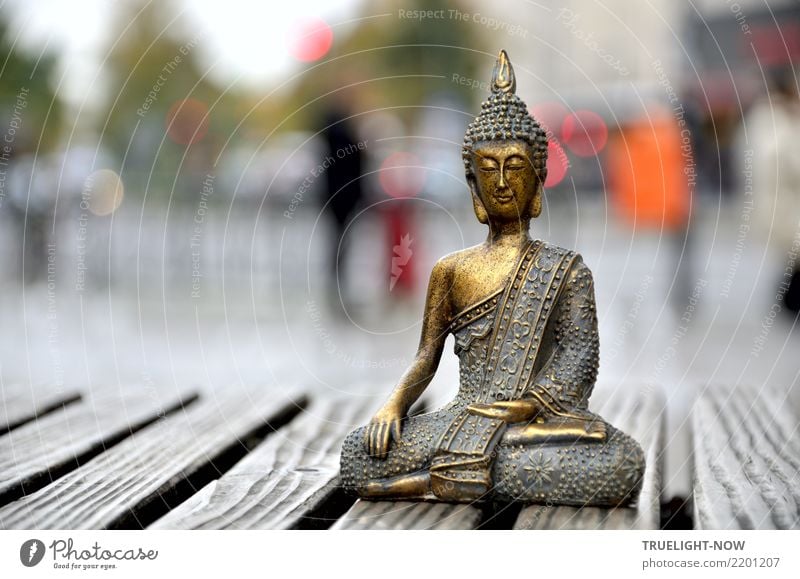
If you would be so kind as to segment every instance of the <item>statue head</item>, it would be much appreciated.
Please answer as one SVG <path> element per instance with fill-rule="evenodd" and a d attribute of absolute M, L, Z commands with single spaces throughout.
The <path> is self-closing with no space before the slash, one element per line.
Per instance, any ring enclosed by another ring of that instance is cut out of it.
<path fill-rule="evenodd" d="M 490 96 L 481 105 L 481 112 L 468 127 L 465 135 L 462 154 L 476 215 L 481 223 L 527 220 L 537 217 L 541 211 L 543 186 L 547 171 L 546 166 L 548 141 L 545 131 L 535 119 L 529 115 L 525 104 L 515 93 L 516 83 L 513 69 L 505 51 L 501 50 L 494 68 Z"/>

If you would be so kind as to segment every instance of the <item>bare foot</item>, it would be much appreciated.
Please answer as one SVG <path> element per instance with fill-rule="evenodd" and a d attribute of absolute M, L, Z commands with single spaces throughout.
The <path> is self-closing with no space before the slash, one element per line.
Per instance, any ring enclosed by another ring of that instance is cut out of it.
<path fill-rule="evenodd" d="M 414 474 L 403 475 L 371 481 L 358 489 L 358 493 L 364 498 L 385 499 L 424 498 L 430 491 L 430 476 L 428 471 Z"/>

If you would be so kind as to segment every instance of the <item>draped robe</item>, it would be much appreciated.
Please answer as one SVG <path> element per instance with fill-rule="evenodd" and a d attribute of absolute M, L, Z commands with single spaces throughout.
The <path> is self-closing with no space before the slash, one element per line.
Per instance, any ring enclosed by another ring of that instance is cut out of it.
<path fill-rule="evenodd" d="M 465 502 L 493 497 L 502 500 L 580 505 L 620 505 L 631 501 L 638 493 L 644 468 L 643 451 L 633 439 L 607 424 L 607 440 L 546 441 L 535 444 L 510 443 L 503 440 L 509 426 L 500 419 L 471 414 L 467 405 L 534 397 L 545 410 L 545 421 L 574 420 L 603 420 L 588 410 L 588 401 L 597 375 L 599 347 L 592 275 L 578 254 L 535 239 L 525 249 L 504 288 L 462 311 L 453 319 L 448 329 L 455 337 L 455 350 L 460 359 L 460 387 L 456 399 L 436 411 L 405 419 L 400 440 L 393 441 L 386 459 L 370 458 L 364 448 L 363 427 L 350 434 L 343 445 L 341 472 L 343 488 L 357 492 L 368 482 L 425 470 L 430 473 L 434 495 L 437 500 Z"/>

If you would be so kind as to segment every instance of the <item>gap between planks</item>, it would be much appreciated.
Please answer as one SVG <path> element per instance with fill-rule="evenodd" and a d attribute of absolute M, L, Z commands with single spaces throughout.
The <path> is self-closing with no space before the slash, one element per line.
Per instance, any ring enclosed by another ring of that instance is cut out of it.
<path fill-rule="evenodd" d="M 50 485 L 0 510 L 0 528 L 139 528 L 148 524 L 229 468 L 266 435 L 285 424 L 306 402 L 300 394 L 289 396 L 260 391 L 256 393 L 236 393 L 204 396 L 195 404 L 143 429 L 121 443 Z"/>

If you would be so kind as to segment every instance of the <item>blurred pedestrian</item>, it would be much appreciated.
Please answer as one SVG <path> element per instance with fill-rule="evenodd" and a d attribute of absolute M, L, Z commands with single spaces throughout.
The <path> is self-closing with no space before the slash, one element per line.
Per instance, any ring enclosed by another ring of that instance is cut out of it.
<path fill-rule="evenodd" d="M 754 104 L 746 116 L 743 128 L 747 136 L 747 141 L 743 146 L 752 150 L 753 194 L 753 221 L 757 231 L 765 242 L 772 258 L 782 263 L 778 294 L 783 296 L 785 309 L 795 316 L 800 308 L 800 150 L 797 145 L 797 136 L 800 132 L 800 103 L 796 78 L 791 68 L 773 73 L 768 93 Z"/>
<path fill-rule="evenodd" d="M 326 145 L 324 164 L 326 189 L 324 198 L 325 204 L 324 212 L 331 222 L 333 233 L 330 246 L 329 260 L 330 268 L 330 298 L 335 303 L 347 286 L 342 280 L 346 273 L 350 249 L 345 234 L 352 219 L 363 198 L 362 173 L 364 145 L 360 143 L 355 125 L 347 109 L 340 100 L 324 112 L 321 134 Z"/>
<path fill-rule="evenodd" d="M 677 119 L 668 111 L 654 105 L 645 115 L 625 122 L 619 132 L 609 143 L 607 158 L 612 203 L 618 215 L 637 231 L 657 233 L 659 240 L 666 238 L 671 242 L 674 261 L 674 274 L 672 294 L 673 302 L 681 308 L 692 292 L 691 271 L 691 255 L 688 235 L 691 205 L 691 186 L 696 182 L 696 171 L 689 128 L 680 129 Z"/>
<path fill-rule="evenodd" d="M 47 247 L 51 240 L 53 214 L 58 180 L 58 169 L 53 158 L 46 155 L 37 156 L 31 153 L 23 153 L 15 156 L 9 164 L 8 175 L 8 210 L 15 228 L 14 238 L 19 241 L 15 271 L 24 283 L 29 284 L 45 278 L 47 264 Z"/>

